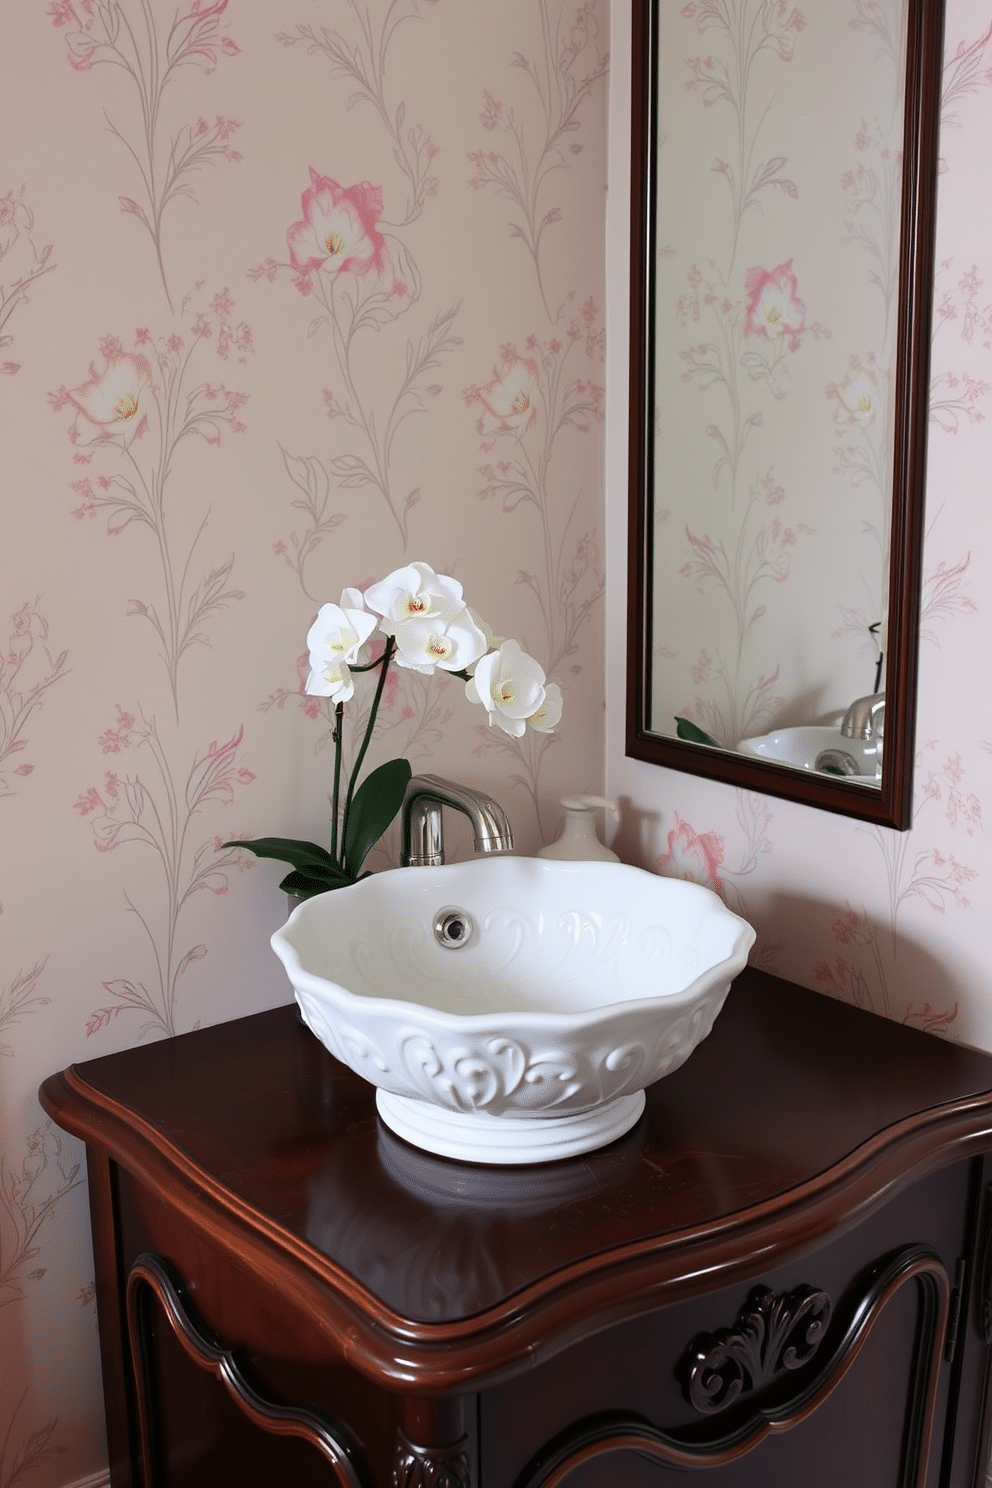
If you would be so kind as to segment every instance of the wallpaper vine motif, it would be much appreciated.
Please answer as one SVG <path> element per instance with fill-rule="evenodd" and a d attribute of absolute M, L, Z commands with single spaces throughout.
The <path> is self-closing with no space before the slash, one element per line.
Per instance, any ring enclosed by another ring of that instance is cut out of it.
<path fill-rule="evenodd" d="M 170 23 L 151 0 L 128 3 L 122 0 L 53 0 L 48 12 L 52 25 L 64 30 L 68 62 L 81 73 L 105 65 L 124 72 L 137 105 L 125 124 L 117 124 L 108 114 L 108 128 L 130 160 L 141 186 L 139 196 L 119 195 L 120 211 L 136 218 L 150 238 L 170 310 L 173 304 L 167 277 L 163 241 L 164 220 L 168 209 L 183 198 L 196 202 L 195 182 L 204 169 L 221 161 L 238 162 L 242 156 L 230 143 L 240 123 L 217 116 L 212 124 L 203 117 L 171 129 L 163 122 L 169 89 L 183 69 L 193 67 L 211 73 L 222 56 L 235 57 L 240 48 L 225 31 L 224 15 L 229 0 L 196 0 L 187 12 L 174 12 Z"/>
<path fill-rule="evenodd" d="M 84 1037 L 101 1031 L 123 1010 L 144 1014 L 134 1037 L 171 1033 L 194 1020 L 178 1003 L 181 977 L 206 954 L 206 944 L 181 940 L 183 915 L 197 890 L 225 893 L 231 863 L 218 867 L 219 832 L 199 838 L 199 816 L 253 778 L 235 759 L 242 735 L 199 747 L 188 766 L 180 716 L 183 664 L 193 647 L 209 648 L 215 617 L 243 595 L 230 582 L 233 554 L 202 562 L 207 511 L 189 500 L 190 470 L 225 435 L 243 430 L 239 412 L 246 395 L 204 364 L 203 348 L 245 366 L 252 350 L 250 330 L 232 318 L 233 301 L 225 289 L 210 298 L 202 283 L 176 303 L 176 315 L 157 338 L 140 326 L 129 342 L 103 335 L 95 358 L 48 398 L 57 415 L 68 414 L 69 459 L 81 473 L 73 483 L 77 518 L 102 516 L 109 537 L 122 540 L 131 595 L 120 611 L 147 626 L 149 658 L 135 682 L 148 701 L 123 709 L 97 742 L 101 753 L 139 758 L 134 769 L 113 771 L 77 802 L 101 855 L 127 843 L 152 848 L 161 868 L 158 884 L 136 863 L 122 901 L 146 934 L 152 973 L 105 978 L 105 1001 L 85 1019 Z M 167 18 L 159 6 L 79 3 L 51 6 L 48 19 L 64 30 L 72 70 L 85 73 L 105 62 L 128 78 L 138 118 L 110 117 L 121 96 L 109 89 L 106 123 L 141 185 L 119 199 L 122 212 L 140 222 L 154 248 L 154 262 L 171 314 L 175 295 L 167 280 L 164 224 L 181 198 L 196 202 L 192 181 L 213 161 L 240 159 L 230 142 L 238 124 L 221 116 L 167 129 L 162 124 L 178 73 L 190 67 L 205 75 L 238 47 L 220 32 L 226 0 Z M 22 1135 L 4 1120 L 0 1159 L 0 1310 L 19 1313 L 19 1330 L 44 1327 L 34 1309 L 40 1292 L 64 1288 L 63 1273 L 86 1231 L 70 1227 L 83 1213 L 65 1202 L 84 1182 L 79 1146 L 44 1120 Z M 48 595 L 39 595 L 16 611 L 0 666 L 0 794 L 16 795 L 36 770 L 31 746 L 43 707 L 65 694 L 64 680 L 80 669 L 92 690 L 100 666 L 78 641 L 71 668 L 67 651 L 53 647 Z M 43 364 L 57 377 L 59 337 L 23 337 L 43 305 L 41 280 L 55 268 L 54 252 L 37 233 L 34 194 L 46 195 L 50 178 L 35 173 L 31 191 L 9 192 L 0 204 L 0 347 L 18 351 L 2 368 L 21 382 Z M 9 1358 L 4 1334 L 4 1399 L 0 1412 L 0 1484 L 61 1482 L 70 1456 L 101 1436 L 98 1419 L 70 1445 L 59 1414 L 46 1408 L 53 1385 L 23 1371 L 29 1361 Z M 31 1064 L 27 1052 L 56 1000 L 50 954 L 0 982 L 0 1054 L 31 1091 L 52 1063 Z M 90 1281 L 60 1306 L 64 1340 L 77 1330 L 70 1303 L 83 1311 L 94 1298 Z M 87 1393 L 70 1368 L 60 1382 L 77 1421 Z M 106 918 L 105 946 L 113 944 L 114 911 L 96 898 L 92 922 Z M 74 219 L 74 243 L 83 242 L 93 219 Z M 104 247 L 135 274 L 134 255 L 114 250 Z M 89 283 L 79 297 L 88 310 L 96 298 Z M 68 772 L 78 768 L 78 732 Z M 65 999 L 65 968 L 55 979 Z M 50 874 L 46 899 L 59 892 Z M 96 1344 L 91 1320 L 86 1352 Z M 62 1338 L 54 1350 L 68 1364 Z M 39 1342 L 34 1357 L 54 1352 Z"/>
<path fill-rule="evenodd" d="M 395 228 L 407 227 L 420 217 L 429 198 L 437 193 L 439 183 L 431 165 L 439 149 L 422 123 L 410 123 L 407 119 L 407 100 L 391 101 L 387 78 L 390 51 L 401 39 L 399 29 L 409 22 L 424 18 L 419 0 L 389 4 L 378 24 L 368 9 L 363 14 L 356 0 L 351 3 L 359 39 L 351 42 L 340 30 L 325 26 L 319 28 L 309 23 L 298 23 L 294 31 L 279 33 L 277 40 L 286 48 L 303 47 L 309 56 L 319 56 L 329 64 L 329 77 L 346 79 L 354 88 L 348 103 L 363 102 L 376 114 L 391 144 L 393 161 L 403 176 L 406 194 L 403 206 L 387 224 Z M 425 6 L 437 5 L 437 0 L 421 0 Z"/>
<path fill-rule="evenodd" d="M 424 412 L 435 384 L 426 381 L 459 340 L 452 333 L 457 307 L 439 310 L 416 340 L 407 339 L 404 360 L 398 362 L 391 403 L 382 396 L 382 366 L 362 375 L 358 368 L 360 342 L 371 333 L 378 334 L 416 305 L 422 294 L 421 273 L 411 253 L 398 236 L 380 233 L 377 225 L 384 209 L 381 188 L 365 182 L 346 187 L 310 167 L 310 184 L 301 198 L 302 219 L 288 228 L 289 264 L 268 258 L 251 276 L 274 282 L 281 269 L 288 270 L 301 297 L 314 297 L 324 311 L 309 321 L 308 338 L 323 332 L 330 336 L 338 378 L 337 386 L 324 388 L 324 415 L 359 432 L 360 448 L 340 453 L 329 461 L 326 472 L 313 457 L 285 456 L 287 472 L 303 493 L 308 523 L 302 534 L 294 533 L 279 551 L 293 554 L 302 585 L 306 558 L 336 523 L 337 513 L 327 513 L 327 487 L 331 478 L 341 491 L 375 491 L 385 503 L 406 550 L 409 514 L 420 498 L 419 487 L 400 493 L 395 487 L 392 471 L 393 446 L 402 424 L 414 413 Z"/>
<path fill-rule="evenodd" d="M 57 265 L 52 259 L 53 245 L 40 243 L 34 212 L 31 207 L 26 187 L 9 188 L 0 195 L 0 354 L 14 346 L 14 317 L 30 300 L 33 288 L 42 277 L 52 272 Z M 20 363 L 9 357 L 0 360 L 0 374 L 14 376 L 20 369 Z"/>
<path fill-rule="evenodd" d="M 68 409 L 74 414 L 68 432 L 78 465 L 89 465 L 100 455 L 101 474 L 77 478 L 72 487 L 81 500 L 73 513 L 80 519 L 106 513 L 106 532 L 115 538 L 131 526 L 149 530 L 160 570 L 160 598 L 130 598 L 127 613 L 151 624 L 168 678 L 176 715 L 179 711 L 179 665 L 185 653 L 194 645 L 209 645 L 208 623 L 219 611 L 244 596 L 229 585 L 234 555 L 217 561 L 197 575 L 193 558 L 207 520 L 204 514 L 191 538 L 177 548 L 170 499 L 184 442 L 198 440 L 209 446 L 219 445 L 223 433 L 244 432 L 240 413 L 247 396 L 211 380 L 197 380 L 203 347 L 212 343 L 216 355 L 226 363 L 233 353 L 243 365 L 252 351 L 250 328 L 232 320 L 233 301 L 228 291 L 221 291 L 202 309 L 185 300 L 183 308 L 192 324 L 186 337 L 175 331 L 154 341 L 145 328 L 136 331 L 130 350 L 114 335 L 102 338 L 99 361 L 90 364 L 88 381 L 75 388 L 60 387 L 49 399 L 56 414 Z"/>
<path fill-rule="evenodd" d="M 102 984 L 113 1001 L 92 1011 L 86 1023 L 87 1036 L 99 1032 L 118 1014 L 128 1010 L 145 1015 L 138 1036 L 175 1034 L 180 1028 L 178 1002 L 182 979 L 191 966 L 208 955 L 203 943 L 179 949 L 180 920 L 192 897 L 200 892 L 227 893 L 231 859 L 218 859 L 220 840 L 217 834 L 195 842 L 196 819 L 211 803 L 231 804 L 236 788 L 251 783 L 255 775 L 236 761 L 243 731 L 222 742 L 213 741 L 193 759 L 184 782 L 177 782 L 154 720 L 125 712 L 118 705 L 116 723 L 101 736 L 100 745 L 105 754 L 141 753 L 145 773 L 107 771 L 100 788 L 91 787 L 74 803 L 81 816 L 89 818 L 96 850 L 107 854 L 129 843 L 151 848 L 159 869 L 158 911 L 143 909 L 128 887 L 123 893 L 128 909 L 138 918 L 149 944 L 154 981 L 150 984 L 122 975 Z"/>
<path fill-rule="evenodd" d="M 556 322 L 562 318 L 563 306 L 552 302 L 542 265 L 542 250 L 546 232 L 564 219 L 561 206 L 549 200 L 555 174 L 566 168 L 568 155 L 579 155 L 583 147 L 579 138 L 582 107 L 607 72 L 608 58 L 603 49 L 599 17 L 593 5 L 564 10 L 553 16 L 546 0 L 539 0 L 541 48 L 532 55 L 515 51 L 511 65 L 524 73 L 540 103 L 539 114 L 504 103 L 487 89 L 480 121 L 485 131 L 504 147 L 475 150 L 468 156 L 475 170 L 470 183 L 475 190 L 492 192 L 509 201 L 513 210 L 507 225 L 508 236 L 523 244 L 531 260 L 548 320 Z"/>
<path fill-rule="evenodd" d="M 28 1383 L 17 1393 L 10 1381 L 16 1378 L 2 1343 L 8 1311 L 24 1301 L 45 1276 L 47 1267 L 40 1263 L 42 1230 L 53 1217 L 61 1200 L 82 1182 L 79 1164 L 65 1156 L 63 1135 L 45 1121 L 21 1139 L 0 1119 L 0 1306 L 0 1352 L 7 1387 L 0 1402 L 0 1486 L 8 1488 L 68 1451 L 57 1437 L 57 1417 L 33 1424 L 27 1409 Z M 54 650 L 41 595 L 24 602 L 10 618 L 8 637 L 0 656 L 0 797 L 13 798 L 35 772 L 30 743 L 51 689 L 69 674 L 68 649 Z M 0 262 L 18 275 L 0 288 L 0 349 L 13 343 L 9 326 L 16 309 L 27 308 L 34 283 L 53 268 L 50 245 L 39 249 L 34 239 L 34 220 L 23 191 L 0 199 Z M 16 1038 L 25 1021 L 51 1005 L 52 998 L 43 990 L 47 954 L 33 965 L 17 969 L 0 986 L 0 1092 L 3 1088 L 4 1061 L 10 1066 L 17 1057 Z M 11 376 L 22 370 L 20 364 L 8 360 L 0 369 Z M 14 267 L 18 254 L 28 263 L 21 273 Z"/>
<path fill-rule="evenodd" d="M 116 538 L 129 530 L 149 533 L 159 573 L 159 597 L 130 597 L 125 614 L 149 624 L 168 682 L 176 725 L 180 724 L 180 662 L 192 646 L 210 646 L 210 622 L 244 594 L 230 585 L 233 554 L 198 572 L 193 561 L 208 518 L 206 513 L 185 524 L 193 535 L 177 541 L 172 491 L 179 481 L 187 446 L 195 459 L 220 444 L 223 435 L 245 431 L 240 413 L 247 395 L 200 373 L 203 349 L 210 346 L 221 362 L 247 363 L 253 349 L 250 328 L 233 317 L 233 299 L 225 289 L 204 303 L 199 296 L 185 298 L 180 309 L 190 325 L 185 337 L 177 330 L 156 339 L 141 327 L 128 348 L 115 336 L 104 337 L 86 383 L 50 394 L 54 413 L 72 412 L 68 433 L 76 463 L 101 471 L 74 480 L 77 519 L 104 515 L 107 535 Z M 118 706 L 116 724 L 99 737 L 102 754 L 150 757 L 151 770 L 136 762 L 130 772 L 106 771 L 101 788 L 91 785 L 76 802 L 76 811 L 90 821 L 95 848 L 104 854 L 128 843 L 152 847 L 162 870 L 153 908 L 137 902 L 130 887 L 124 891 L 125 905 L 140 923 L 152 954 L 153 980 L 121 975 L 103 980 L 112 1001 L 93 1010 L 86 1025 L 91 1035 L 124 1009 L 145 1014 L 140 1034 L 177 1032 L 177 998 L 184 973 L 208 953 L 203 943 L 179 950 L 180 920 L 192 895 L 205 889 L 224 894 L 228 883 L 225 867 L 216 864 L 217 834 L 195 844 L 196 819 L 210 802 L 230 803 L 236 785 L 251 783 L 253 773 L 235 763 L 242 732 L 199 749 L 183 773 L 178 742 L 165 739 L 156 718 Z"/>
<path fill-rule="evenodd" d="M 564 494 L 557 484 L 557 460 L 563 440 L 588 433 L 603 416 L 604 335 L 595 301 L 569 292 L 551 306 L 542 266 L 545 231 L 563 219 L 560 207 L 546 205 L 555 173 L 563 167 L 567 151 L 579 154 L 581 111 L 609 66 L 594 8 L 561 12 L 554 22 L 546 0 L 540 0 L 541 49 L 533 54 L 517 51 L 512 61 L 539 98 L 544 129 L 526 131 L 519 112 L 486 89 L 480 122 L 484 130 L 504 136 L 507 150 L 471 151 L 474 189 L 492 189 L 512 205 L 506 233 L 525 243 L 550 327 L 546 334 L 531 331 L 521 344 L 511 339 L 501 346 L 489 382 L 465 388 L 466 407 L 478 410 L 475 426 L 483 456 L 481 497 L 498 499 L 504 513 L 532 517 L 531 536 L 522 539 L 530 551 L 536 528 L 538 564 L 519 569 L 515 580 L 537 599 L 544 628 L 546 671 L 564 679 L 579 674 L 580 637 L 589 619 L 600 610 L 605 580 L 596 530 L 575 521 L 584 493 Z M 479 751 L 506 753 L 515 767 L 512 779 L 526 788 L 541 823 L 540 780 L 542 765 L 556 738 L 545 735 L 511 739 L 476 729 Z"/>
<path fill-rule="evenodd" d="M 25 752 L 29 747 L 28 726 L 32 716 L 43 706 L 47 692 L 68 672 L 68 651 L 64 648 L 56 653 L 51 644 L 49 624 L 41 610 L 41 596 L 26 602 L 11 617 L 10 630 L 5 649 L 0 655 L 0 796 L 13 795 L 18 779 L 32 774 L 34 766 Z"/>

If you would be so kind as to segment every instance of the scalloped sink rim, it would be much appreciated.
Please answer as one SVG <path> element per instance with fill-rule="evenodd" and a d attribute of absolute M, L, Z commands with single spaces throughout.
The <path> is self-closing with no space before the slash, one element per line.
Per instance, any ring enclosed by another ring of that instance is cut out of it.
<path fill-rule="evenodd" d="M 378 1113 L 393 1132 L 426 1151 L 463 1160 L 499 1164 L 549 1161 L 595 1149 L 629 1131 L 644 1109 L 644 1088 L 679 1067 L 713 1026 L 733 979 L 743 968 L 756 934 L 709 889 L 618 863 L 561 861 L 505 855 L 439 867 L 394 869 L 303 902 L 270 940 L 292 983 L 304 1021 L 331 1053 L 377 1087 Z M 452 909 L 467 913 L 473 929 L 457 949 L 438 944 L 432 927 L 439 912 Z"/>

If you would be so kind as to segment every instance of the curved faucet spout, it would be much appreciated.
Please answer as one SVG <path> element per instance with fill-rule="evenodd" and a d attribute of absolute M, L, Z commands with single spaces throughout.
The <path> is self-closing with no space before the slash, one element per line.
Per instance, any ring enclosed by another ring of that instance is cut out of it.
<path fill-rule="evenodd" d="M 866 741 L 874 738 L 881 728 L 884 719 L 885 697 L 884 692 L 865 696 L 854 701 L 847 710 L 841 726 L 841 734 L 845 737 Z"/>
<path fill-rule="evenodd" d="M 434 775 L 426 774 L 412 777 L 406 789 L 401 813 L 402 831 L 401 864 L 405 866 L 441 866 L 444 862 L 442 806 L 460 810 L 470 821 L 473 827 L 475 852 L 485 854 L 513 851 L 513 836 L 506 814 L 496 801 L 481 792 Z"/>

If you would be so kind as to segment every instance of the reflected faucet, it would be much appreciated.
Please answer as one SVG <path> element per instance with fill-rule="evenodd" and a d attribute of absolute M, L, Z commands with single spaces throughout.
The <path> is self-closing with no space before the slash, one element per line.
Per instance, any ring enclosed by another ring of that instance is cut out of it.
<path fill-rule="evenodd" d="M 490 797 L 473 789 L 430 774 L 413 776 L 408 784 L 401 809 L 402 841 L 401 866 L 439 866 L 445 863 L 443 840 L 442 806 L 457 809 L 467 816 L 473 827 L 475 853 L 480 854 L 511 852 L 513 848 L 512 831 L 503 809 Z"/>
<path fill-rule="evenodd" d="M 841 734 L 845 737 L 866 741 L 876 737 L 881 730 L 884 723 L 885 696 L 883 692 L 865 696 L 854 701 L 848 709 L 841 725 Z"/>

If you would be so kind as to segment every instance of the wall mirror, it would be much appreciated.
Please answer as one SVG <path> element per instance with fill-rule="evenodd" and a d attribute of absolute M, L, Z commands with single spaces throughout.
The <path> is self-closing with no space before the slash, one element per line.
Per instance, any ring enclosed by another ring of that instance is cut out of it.
<path fill-rule="evenodd" d="M 806 0 L 801 10 L 784 0 L 633 0 L 631 411 L 627 753 L 636 758 L 904 830 L 911 820 L 944 0 Z M 885 702 L 868 723 L 851 704 L 881 694 Z"/>

